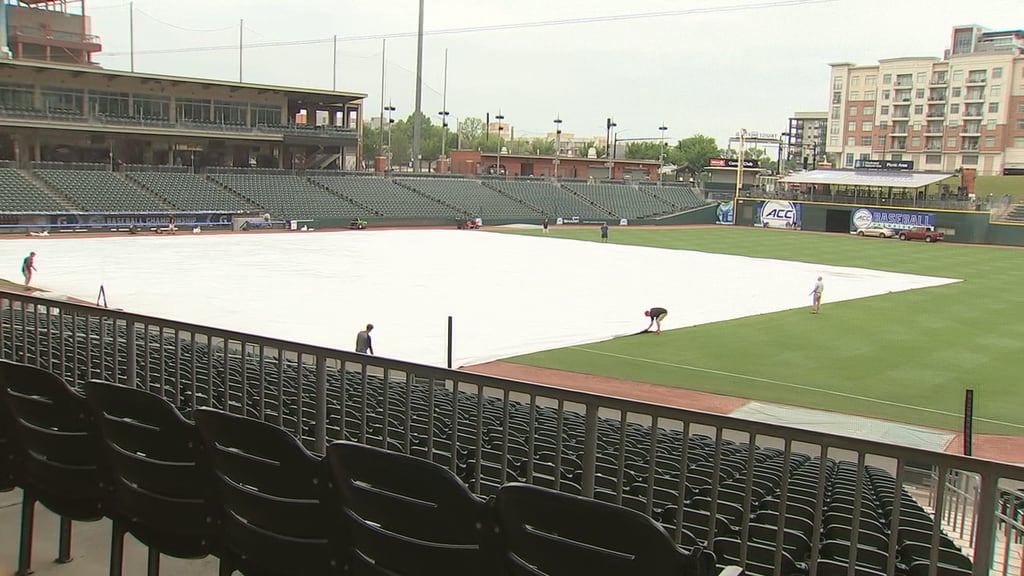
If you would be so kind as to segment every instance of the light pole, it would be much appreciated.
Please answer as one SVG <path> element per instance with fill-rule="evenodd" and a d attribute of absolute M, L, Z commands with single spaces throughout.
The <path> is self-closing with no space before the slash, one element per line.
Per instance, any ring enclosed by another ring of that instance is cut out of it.
<path fill-rule="evenodd" d="M 391 140 L 392 126 L 394 123 L 394 119 L 392 118 L 392 114 L 396 109 L 389 100 L 389 104 L 385 108 L 388 114 L 387 141 L 387 170 L 390 174 L 392 167 L 392 138 Z"/>
<path fill-rule="evenodd" d="M 739 140 L 737 166 L 736 184 L 734 210 L 734 214 L 738 214 L 738 205 L 741 192 L 743 178 L 744 150 L 745 140 L 747 132 L 746 129 L 741 129 L 739 135 Z"/>
<path fill-rule="evenodd" d="M 559 176 L 559 165 L 560 147 L 561 125 L 562 121 L 559 114 L 553 121 L 556 127 L 555 136 L 555 156 L 553 161 L 554 167 L 554 172 L 553 176 L 557 179 Z"/>
<path fill-rule="evenodd" d="M 788 144 L 788 137 L 791 135 L 787 132 L 782 132 L 779 137 L 778 146 L 777 171 L 776 169 L 777 176 L 781 176 L 782 172 L 782 155 L 783 143 L 782 139 L 786 138 Z"/>
<path fill-rule="evenodd" d="M 658 129 L 660 133 L 660 150 L 659 159 L 658 182 L 659 187 L 662 182 L 662 172 L 664 164 L 665 152 L 665 134 L 668 128 L 664 125 L 660 125 Z"/>
<path fill-rule="evenodd" d="M 610 116 L 606 121 L 606 158 L 608 162 L 608 178 L 613 180 L 613 173 L 614 163 L 610 154 L 611 136 L 611 129 L 617 126 L 617 125 Z"/>
<path fill-rule="evenodd" d="M 496 174 L 501 177 L 501 152 L 502 142 L 501 133 L 503 129 L 502 122 L 505 118 L 499 110 L 498 114 L 494 117 L 497 121 L 498 142 L 497 153 L 497 163 Z"/>
<path fill-rule="evenodd" d="M 441 159 L 445 158 L 446 140 L 446 135 L 448 126 L 447 119 L 450 113 L 446 110 L 442 110 L 437 114 L 441 117 L 442 125 Z"/>

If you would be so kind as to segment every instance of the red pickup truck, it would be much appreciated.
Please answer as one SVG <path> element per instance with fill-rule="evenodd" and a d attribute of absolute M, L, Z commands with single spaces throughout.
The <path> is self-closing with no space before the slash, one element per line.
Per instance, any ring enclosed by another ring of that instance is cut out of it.
<path fill-rule="evenodd" d="M 927 227 L 922 226 L 903 230 L 900 230 L 898 236 L 900 240 L 907 241 L 916 239 L 919 240 L 924 240 L 929 243 L 944 239 L 944 234 Z"/>

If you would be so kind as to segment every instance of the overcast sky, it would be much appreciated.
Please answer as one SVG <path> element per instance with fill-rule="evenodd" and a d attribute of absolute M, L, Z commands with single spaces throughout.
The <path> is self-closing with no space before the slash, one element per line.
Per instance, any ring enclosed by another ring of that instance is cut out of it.
<path fill-rule="evenodd" d="M 563 130 L 579 135 L 604 136 L 606 117 L 614 117 L 621 138 L 657 137 L 663 123 L 671 142 L 698 132 L 714 136 L 722 147 L 737 130 L 782 133 L 793 111 L 826 110 L 830 62 L 874 63 L 882 57 L 943 55 L 953 25 L 975 23 L 994 29 L 1024 28 L 1024 11 L 1019 0 L 731 0 L 516 0 L 425 0 L 425 18 L 423 112 L 434 117 L 442 108 L 444 51 L 448 49 L 447 108 L 455 118 L 502 112 L 520 136 L 540 136 L 552 130 L 554 117 L 561 116 Z M 244 19 L 243 44 L 293 42 L 290 46 L 248 47 L 243 50 L 243 81 L 331 89 L 333 36 L 338 36 L 337 89 L 367 93 L 365 117 L 378 116 L 381 103 L 381 37 L 387 35 L 384 102 L 391 100 L 402 118 L 414 110 L 418 0 L 357 1 L 317 0 L 135 0 L 135 71 L 235 80 L 239 77 L 239 19 Z M 105 67 L 128 70 L 130 66 L 129 3 L 113 0 L 92 0 L 85 4 L 105 50 L 96 58 Z M 174 50 L 234 45 L 233 49 L 170 52 Z"/>

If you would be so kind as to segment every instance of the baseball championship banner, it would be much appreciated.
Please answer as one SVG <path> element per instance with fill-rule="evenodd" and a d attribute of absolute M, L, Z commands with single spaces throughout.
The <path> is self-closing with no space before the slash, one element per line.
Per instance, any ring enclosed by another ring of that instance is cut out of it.
<path fill-rule="evenodd" d="M 758 202 L 754 222 L 755 226 L 770 228 L 779 228 L 800 229 L 802 225 L 802 204 L 793 202 L 771 200 Z"/>
<path fill-rule="evenodd" d="M 861 207 L 853 210 L 851 214 L 851 232 L 869 228 L 886 228 L 894 230 L 907 229 L 922 226 L 934 228 L 935 224 L 935 213 L 888 209 L 872 207 Z"/>

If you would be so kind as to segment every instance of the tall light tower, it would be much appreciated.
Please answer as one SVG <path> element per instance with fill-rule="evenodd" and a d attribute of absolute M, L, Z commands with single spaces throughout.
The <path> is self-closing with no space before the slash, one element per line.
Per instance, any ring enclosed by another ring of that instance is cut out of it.
<path fill-rule="evenodd" d="M 499 177 L 501 174 L 501 154 L 502 142 L 501 133 L 503 129 L 502 122 L 505 118 L 499 110 L 498 114 L 494 117 L 497 121 L 498 142 L 497 153 L 497 165 L 496 172 Z"/>
<path fill-rule="evenodd" d="M 738 214 L 738 204 L 741 192 L 743 177 L 744 149 L 747 132 L 746 129 L 740 129 L 739 136 L 738 155 L 734 209 L 734 214 Z"/>
<path fill-rule="evenodd" d="M 613 180 L 613 173 L 614 163 L 610 154 L 611 138 L 611 130 L 617 126 L 617 125 L 610 116 L 606 121 L 606 158 L 608 162 L 609 173 L 608 178 Z"/>
<path fill-rule="evenodd" d="M 660 140 L 661 148 L 659 156 L 658 185 L 660 186 L 662 182 L 662 171 L 664 166 L 665 152 L 665 134 L 668 128 L 664 124 L 658 127 L 660 134 Z"/>
<path fill-rule="evenodd" d="M 447 118 L 450 113 L 446 110 L 441 110 L 438 114 L 441 119 L 442 134 L 441 149 L 441 158 L 445 158 L 446 142 L 446 136 L 448 127 L 448 123 Z"/>
<path fill-rule="evenodd" d="M 390 174 L 392 167 L 392 150 L 391 146 L 392 140 L 391 141 L 392 126 L 394 123 L 394 119 L 392 118 L 392 114 L 396 109 L 390 101 L 384 109 L 388 114 L 387 139 L 387 170 Z"/>
<path fill-rule="evenodd" d="M 557 180 L 559 176 L 559 163 L 560 149 L 561 125 L 562 121 L 559 114 L 553 121 L 556 127 L 555 136 L 555 157 L 553 161 L 554 167 L 554 176 Z"/>

